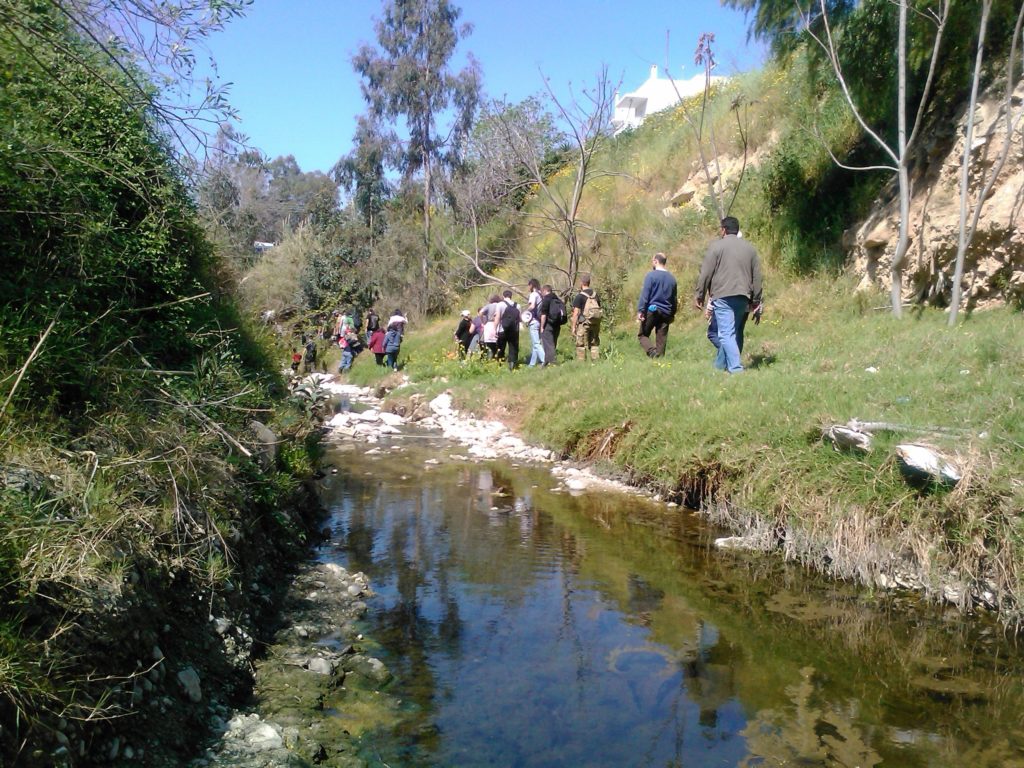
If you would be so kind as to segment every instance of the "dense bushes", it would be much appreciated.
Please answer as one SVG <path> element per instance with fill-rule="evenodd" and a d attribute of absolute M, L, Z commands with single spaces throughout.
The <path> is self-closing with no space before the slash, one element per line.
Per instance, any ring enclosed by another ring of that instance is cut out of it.
<path fill-rule="evenodd" d="M 188 662 L 217 675 L 217 645 L 210 645 L 209 616 L 243 610 L 248 586 L 266 567 L 287 561 L 309 522 L 295 511 L 299 502 L 312 511 L 296 469 L 309 472 L 310 460 L 259 464 L 259 443 L 246 437 L 251 418 L 270 421 L 304 453 L 309 426 L 300 413 L 281 415 L 279 379 L 261 347 L 245 329 L 222 285 L 221 270 L 197 220 L 186 184 L 154 115 L 125 98 L 129 77 L 143 76 L 115 65 L 69 31 L 56 5 L 16 1 L 0 8 L 0 114 L 13 118 L 0 121 L 0 403 L 0 719 L 0 763 L 52 765 L 59 750 L 81 746 L 95 763 L 106 763 L 111 734 L 153 726 L 174 729 L 174 717 L 138 709 L 140 662 L 150 663 L 157 641 L 167 656 L 158 685 Z"/>
<path fill-rule="evenodd" d="M 0 305 L 5 321 L 0 329 L 0 367 L 9 372 L 24 364 L 43 331 L 53 322 L 53 329 L 21 384 L 14 405 L 24 411 L 37 411 L 40 400 L 83 408 L 102 405 L 120 380 L 109 372 L 147 367 L 175 369 L 187 364 L 194 354 L 198 335 L 228 318 L 218 297 L 195 298 L 210 291 L 210 251 L 196 223 L 189 197 L 150 117 L 126 104 L 120 95 L 124 77 L 66 32 L 55 15 L 16 3 L 21 24 L 38 26 L 38 33 L 58 37 L 52 49 L 8 32 L 0 41 L 0 111 L 19 118 L 0 125 L 0 142 L 9 149 L 0 155 L 0 229 L 4 234 Z M 74 59 L 62 52 L 73 49 Z"/>

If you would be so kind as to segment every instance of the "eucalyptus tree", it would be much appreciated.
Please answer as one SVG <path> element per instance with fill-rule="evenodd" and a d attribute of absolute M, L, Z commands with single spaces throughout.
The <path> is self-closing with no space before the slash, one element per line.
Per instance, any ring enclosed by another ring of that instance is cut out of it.
<path fill-rule="evenodd" d="M 393 190 L 386 176 L 386 168 L 390 155 L 390 151 L 396 140 L 394 136 L 384 133 L 378 123 L 369 115 L 361 115 L 357 119 L 352 151 L 337 162 L 332 171 L 335 180 L 352 195 L 352 202 L 370 233 L 371 241 L 383 231 L 383 210 Z"/>
<path fill-rule="evenodd" d="M 423 247 L 421 255 L 421 311 L 426 307 L 430 281 L 431 211 L 437 189 L 436 177 L 458 165 L 463 141 L 470 131 L 480 92 L 479 68 L 470 54 L 466 67 L 458 71 L 453 70 L 452 60 L 459 42 L 471 33 L 471 25 L 458 23 L 462 11 L 448 0 L 386 0 L 383 17 L 376 22 L 377 48 L 365 44 L 353 58 L 353 67 L 363 79 L 362 92 L 374 120 L 403 123 L 404 139 L 392 141 L 391 163 L 408 179 L 421 175 L 423 187 Z"/>

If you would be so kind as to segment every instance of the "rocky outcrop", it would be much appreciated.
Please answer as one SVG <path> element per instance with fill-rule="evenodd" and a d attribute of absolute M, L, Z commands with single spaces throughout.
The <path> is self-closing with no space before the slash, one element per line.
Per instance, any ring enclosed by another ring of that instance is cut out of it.
<path fill-rule="evenodd" d="M 949 305 L 959 235 L 960 179 L 967 120 L 965 107 L 953 140 L 935 140 L 924 148 L 913 169 L 910 217 L 910 245 L 904 269 L 904 300 Z M 1020 227 L 1024 197 L 1024 82 L 1019 84 L 1008 107 L 1016 119 L 1008 157 L 983 205 L 975 237 L 966 255 L 962 299 L 966 308 L 983 308 L 1024 299 L 1024 234 Z M 891 285 L 891 267 L 899 226 L 899 203 L 894 184 L 889 184 L 869 217 L 843 235 L 852 271 L 861 278 L 859 289 L 888 289 Z M 971 211 L 997 164 L 1007 135 L 1005 85 L 997 83 L 978 100 L 971 152 L 970 197 Z"/>
<path fill-rule="evenodd" d="M 770 151 L 778 142 L 780 137 L 778 131 L 772 130 L 764 141 L 755 148 L 751 148 L 745 156 L 741 154 L 736 156 L 726 154 L 716 157 L 711 152 L 707 157 L 708 163 L 707 171 L 699 159 L 692 162 L 688 176 L 682 185 L 674 191 L 669 190 L 662 193 L 661 200 L 668 205 L 661 210 L 664 217 L 671 218 L 680 215 L 684 209 L 690 208 L 699 213 L 706 211 L 705 201 L 709 195 L 709 184 L 713 185 L 727 200 L 732 197 L 737 187 L 743 183 L 744 176 L 762 164 Z"/>

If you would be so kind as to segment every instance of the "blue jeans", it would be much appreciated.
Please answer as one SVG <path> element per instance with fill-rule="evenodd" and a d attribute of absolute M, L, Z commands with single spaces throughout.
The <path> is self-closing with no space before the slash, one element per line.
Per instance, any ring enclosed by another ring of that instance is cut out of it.
<path fill-rule="evenodd" d="M 399 354 L 399 350 L 394 350 L 396 351 L 386 353 L 386 366 L 394 370 L 397 370 L 397 359 Z"/>
<path fill-rule="evenodd" d="M 339 372 L 347 372 L 350 368 L 352 364 L 354 356 L 350 348 L 347 347 L 342 349 Z"/>
<path fill-rule="evenodd" d="M 749 306 L 747 296 L 731 296 L 712 300 L 711 304 L 712 314 L 712 323 L 708 330 L 708 336 L 718 349 L 714 364 L 716 368 L 733 373 L 742 372 L 743 368 L 740 361 L 743 339 L 743 332 Z"/>
<path fill-rule="evenodd" d="M 721 349 L 718 333 L 717 323 L 713 314 L 709 322 L 707 332 L 707 336 L 710 341 L 718 351 L 714 364 L 715 368 L 722 370 L 726 370 L 726 366 L 724 353 Z M 739 322 L 736 328 L 736 340 L 739 351 L 742 355 L 744 344 L 744 330 L 749 314 L 745 314 Z"/>
<path fill-rule="evenodd" d="M 528 365 L 532 367 L 539 363 L 542 365 L 545 363 L 545 352 L 540 339 L 539 323 L 532 321 L 529 325 L 529 329 L 531 341 L 531 356 Z"/>

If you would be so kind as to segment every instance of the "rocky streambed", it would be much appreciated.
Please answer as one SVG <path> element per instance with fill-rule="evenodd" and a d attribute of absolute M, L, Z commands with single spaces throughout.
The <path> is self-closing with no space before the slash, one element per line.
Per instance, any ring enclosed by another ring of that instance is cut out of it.
<path fill-rule="evenodd" d="M 367 729 L 385 725 L 396 717 L 400 702 L 381 690 L 392 677 L 382 662 L 370 654 L 356 624 L 368 609 L 364 599 L 372 593 L 363 573 L 351 573 L 335 563 L 308 562 L 300 570 L 290 586 L 282 604 L 284 623 L 274 635 L 269 652 L 255 665 L 255 705 L 214 718 L 213 727 L 218 736 L 202 757 L 191 762 L 193 767 L 210 766 L 265 768 L 314 764 L 328 766 L 361 766 L 367 764 L 359 755 L 358 737 Z"/>
<path fill-rule="evenodd" d="M 374 653 L 375 641 L 363 634 L 361 624 L 374 591 L 366 576 L 333 562 L 321 562 L 315 557 L 301 567 L 282 600 L 281 622 L 261 659 L 253 663 L 255 685 L 251 705 L 231 710 L 219 706 L 211 710 L 214 741 L 190 765 L 194 768 L 271 768 L 307 765 L 350 767 L 381 764 L 382 759 L 366 736 L 392 727 L 403 718 L 403 701 L 387 689 L 393 674 Z M 588 469 L 563 465 L 551 451 L 525 443 L 500 422 L 473 418 L 455 410 L 447 393 L 428 401 L 415 394 L 388 409 L 372 390 L 338 383 L 326 377 L 315 377 L 314 383 L 330 392 L 336 414 L 328 421 L 324 438 L 330 452 L 340 456 L 382 454 L 401 441 L 440 436 L 453 444 L 444 459 L 465 462 L 503 457 L 513 462 L 546 463 L 568 493 L 603 487 L 636 494 L 635 488 L 597 476 Z M 328 465 L 326 473 L 349 472 L 349 468 Z"/>

